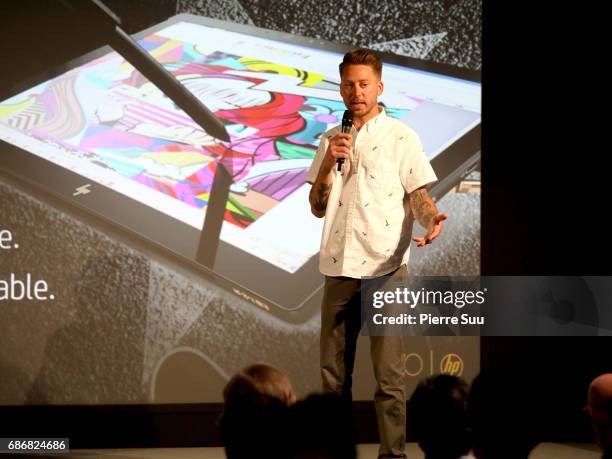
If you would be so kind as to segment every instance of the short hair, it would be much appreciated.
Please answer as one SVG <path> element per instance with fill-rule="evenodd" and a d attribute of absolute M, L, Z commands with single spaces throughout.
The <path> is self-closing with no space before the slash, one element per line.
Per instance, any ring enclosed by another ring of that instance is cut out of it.
<path fill-rule="evenodd" d="M 225 405 L 219 421 L 220 435 L 228 459 L 243 459 L 247 457 L 265 457 L 269 459 L 284 459 L 288 457 L 284 440 L 286 434 L 283 430 L 287 425 L 286 417 L 289 405 L 295 403 L 295 394 L 288 378 L 280 369 L 264 363 L 259 363 L 250 366 L 234 375 L 225 387 L 223 393 Z"/>
<path fill-rule="evenodd" d="M 380 79 L 382 75 L 382 61 L 376 53 L 370 50 L 359 48 L 360 49 L 355 49 L 345 54 L 343 60 L 339 65 L 340 76 L 342 77 L 344 68 L 350 65 L 366 65 L 371 67 L 379 78 Z"/>
<path fill-rule="evenodd" d="M 287 376 L 279 369 L 271 365 L 263 363 L 257 363 L 246 368 L 242 371 L 233 376 L 224 389 L 223 395 L 225 403 L 231 403 L 233 400 L 260 394 L 272 397 L 277 399 L 287 406 L 293 404 L 296 399 L 293 387 Z"/>
<path fill-rule="evenodd" d="M 458 377 L 446 374 L 439 374 L 423 380 L 418 384 L 408 403 L 408 407 L 416 439 L 426 456 L 447 457 L 458 457 L 468 453 L 471 447 L 471 437 L 468 424 L 467 402 L 469 389 L 467 383 Z"/>

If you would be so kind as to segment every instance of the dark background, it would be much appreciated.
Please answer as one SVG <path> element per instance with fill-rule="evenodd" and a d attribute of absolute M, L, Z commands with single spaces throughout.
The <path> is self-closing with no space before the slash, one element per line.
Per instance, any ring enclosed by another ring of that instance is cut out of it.
<path fill-rule="evenodd" d="M 484 2 L 482 18 L 474 12 L 482 6 L 478 1 L 388 2 L 357 2 L 339 12 L 338 2 L 292 1 L 213 2 L 173 0 L 106 0 L 106 5 L 123 19 L 124 29 L 131 34 L 184 11 L 330 40 L 378 48 L 481 70 L 483 76 L 482 197 L 482 275 L 610 275 L 610 245 L 605 199 L 609 180 L 607 141 L 597 138 L 607 133 L 605 58 L 596 49 L 603 26 L 596 23 L 596 13 L 558 6 L 536 8 L 533 3 Z M 595 375 L 612 370 L 612 346 L 607 338 L 506 338 L 482 338 L 482 368 L 502 368 L 527 380 L 539 403 L 531 408 L 543 417 L 544 441 L 593 441 L 588 422 L 581 410 L 585 403 L 587 385 Z M 50 407 L 12 407 L 1 411 L 2 435 L 51 435 L 48 429 L 74 432 L 72 447 L 185 446 L 198 444 L 198 431 L 170 429 L 171 425 L 194 426 L 209 414 L 200 410 L 195 415 L 185 407 L 168 412 L 154 407 L 63 407 L 61 413 Z M 105 44 L 93 26 L 82 33 L 73 26 L 78 19 L 57 1 L 22 0 L 2 2 L 0 99 L 6 98 L 18 83 Z M 97 436 L 98 429 L 113 426 L 116 435 Z M 369 440 L 364 432 L 359 441 Z"/>
<path fill-rule="evenodd" d="M 605 117 L 597 113 L 606 98 L 598 48 L 601 26 L 592 11 L 577 7 L 559 8 L 543 5 L 485 1 L 483 32 L 483 112 L 482 273 L 488 275 L 611 275 L 611 245 L 603 218 L 609 182 L 609 155 L 605 152 Z M 542 415 L 543 438 L 561 441 L 593 441 L 586 417 L 581 411 L 585 405 L 587 385 L 596 375 L 612 371 L 612 340 L 600 337 L 492 338 L 482 338 L 482 368 L 504 368 L 523 378 L 538 401 L 524 415 Z"/>

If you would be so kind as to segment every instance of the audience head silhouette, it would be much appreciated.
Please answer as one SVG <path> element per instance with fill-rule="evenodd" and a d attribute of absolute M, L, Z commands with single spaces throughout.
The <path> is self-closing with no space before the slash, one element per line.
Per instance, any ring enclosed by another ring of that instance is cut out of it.
<path fill-rule="evenodd" d="M 496 370 L 484 371 L 473 381 L 468 402 L 468 411 L 473 434 L 474 455 L 479 459 L 526 459 L 531 451 L 538 443 L 540 424 L 538 411 L 533 408 L 538 406 L 537 395 L 534 390 L 533 383 L 529 378 L 522 378 L 517 375 Z"/>
<path fill-rule="evenodd" d="M 466 382 L 457 377 L 449 375 L 438 375 L 426 379 L 420 382 L 409 401 L 408 411 L 411 425 L 419 445 L 425 454 L 426 459 L 456 459 L 468 453 L 471 448 L 471 438 L 468 426 L 467 411 L 468 386 Z"/>
<path fill-rule="evenodd" d="M 259 363 L 248 367 L 231 378 L 223 392 L 225 407 L 220 422 L 220 434 L 228 459 L 237 459 L 259 457 L 278 459 L 288 457 L 285 431 L 288 406 L 295 402 L 296 397 L 289 379 L 279 369 L 267 364 Z"/>
<path fill-rule="evenodd" d="M 604 458 L 612 457 L 612 373 L 603 374 L 594 379 L 589 386 L 588 393 L 588 400 L 586 410 L 590 417 L 595 434 L 597 444 L 604 450 Z"/>

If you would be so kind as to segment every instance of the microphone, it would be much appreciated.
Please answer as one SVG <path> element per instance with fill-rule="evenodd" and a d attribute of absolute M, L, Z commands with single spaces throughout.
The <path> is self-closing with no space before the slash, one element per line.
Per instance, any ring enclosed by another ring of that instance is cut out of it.
<path fill-rule="evenodd" d="M 349 133 L 351 129 L 353 122 L 353 112 L 350 110 L 345 110 L 342 121 L 342 133 Z M 344 162 L 344 158 L 337 158 L 337 170 L 340 171 Z"/>

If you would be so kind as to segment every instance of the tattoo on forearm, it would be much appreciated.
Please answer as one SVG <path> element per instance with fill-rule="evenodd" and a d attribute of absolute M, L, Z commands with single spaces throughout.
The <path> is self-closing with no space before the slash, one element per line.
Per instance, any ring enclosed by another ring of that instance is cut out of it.
<path fill-rule="evenodd" d="M 417 220 L 424 228 L 428 228 L 432 220 L 437 214 L 436 206 L 431 198 L 424 189 L 419 189 L 410 194 L 413 211 Z"/>
<path fill-rule="evenodd" d="M 315 189 L 311 190 L 315 193 L 314 198 L 313 207 L 317 212 L 321 212 L 326 210 L 329 195 L 331 191 L 332 185 L 324 183 L 320 183 L 316 190 Z"/>

